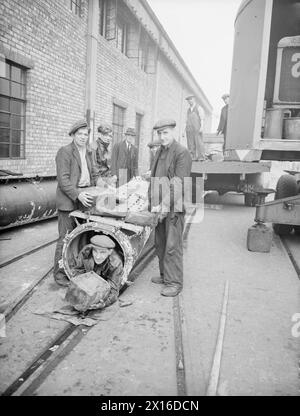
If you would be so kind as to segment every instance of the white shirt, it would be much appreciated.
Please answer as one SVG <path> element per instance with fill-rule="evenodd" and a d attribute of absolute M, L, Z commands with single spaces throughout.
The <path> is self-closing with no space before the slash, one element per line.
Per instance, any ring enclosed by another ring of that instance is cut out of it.
<path fill-rule="evenodd" d="M 90 175 L 87 164 L 86 157 L 86 149 L 85 147 L 79 148 L 77 145 L 77 149 L 78 149 L 81 161 L 81 176 L 78 185 L 78 187 L 81 187 L 90 186 Z"/>

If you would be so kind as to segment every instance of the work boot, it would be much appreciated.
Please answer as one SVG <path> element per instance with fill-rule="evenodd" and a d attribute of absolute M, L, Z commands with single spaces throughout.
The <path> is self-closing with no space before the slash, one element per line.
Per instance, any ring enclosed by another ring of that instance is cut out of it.
<path fill-rule="evenodd" d="M 157 276 L 155 276 L 151 278 L 151 282 L 158 284 L 164 284 L 163 276 L 161 275 Z"/>
<path fill-rule="evenodd" d="M 180 286 L 176 285 L 167 285 L 162 289 L 161 294 L 163 296 L 170 297 L 174 297 L 178 295 L 181 291 L 182 289 Z"/>
<path fill-rule="evenodd" d="M 54 276 L 54 279 L 57 284 L 64 287 L 68 287 L 70 283 L 70 281 L 67 277 L 67 276 L 61 273 L 56 273 L 58 274 Z"/>

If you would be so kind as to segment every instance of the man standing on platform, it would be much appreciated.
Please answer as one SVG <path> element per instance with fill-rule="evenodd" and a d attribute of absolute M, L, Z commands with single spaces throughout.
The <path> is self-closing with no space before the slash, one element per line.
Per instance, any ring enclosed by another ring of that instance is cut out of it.
<path fill-rule="evenodd" d="M 134 128 L 128 128 L 125 133 L 123 141 L 114 145 L 112 152 L 111 166 L 111 170 L 112 174 L 117 180 L 117 187 L 118 187 L 130 181 L 133 177 L 138 176 L 138 149 L 135 145 L 136 134 Z"/>
<path fill-rule="evenodd" d="M 62 256 L 63 241 L 67 233 L 72 231 L 75 227 L 75 220 L 68 215 L 80 206 L 80 202 L 85 207 L 90 207 L 94 198 L 87 192 L 83 189 L 95 184 L 96 176 L 90 153 L 86 150 L 89 134 L 89 130 L 86 120 L 79 120 L 71 128 L 69 134 L 73 139 L 72 143 L 60 148 L 56 157 L 57 181 L 58 183 L 56 195 L 56 203 L 58 211 L 58 226 L 59 236 L 56 248 L 54 262 L 54 270 L 53 272 L 56 283 L 63 286 L 68 286 L 69 281 L 65 274 L 64 269 L 60 267 L 59 262 Z"/>
<path fill-rule="evenodd" d="M 185 98 L 189 104 L 189 108 L 187 112 L 186 129 L 187 143 L 188 149 L 191 155 L 193 160 L 198 160 L 202 161 L 206 159 L 205 154 L 205 149 L 203 139 L 203 127 L 200 113 L 197 105 L 196 100 L 194 95 L 191 95 Z"/>
<path fill-rule="evenodd" d="M 175 140 L 175 130 L 176 122 L 171 119 L 158 121 L 154 127 L 158 134 L 161 145 L 160 149 L 156 152 L 151 171 L 151 185 L 149 189 L 149 194 L 150 208 L 154 211 L 159 211 L 159 221 L 155 231 L 155 246 L 159 261 L 160 276 L 154 277 L 151 279 L 153 283 L 164 284 L 161 294 L 164 296 L 175 296 L 179 294 L 183 286 L 183 244 L 182 239 L 183 235 L 185 210 L 183 202 L 184 198 L 184 179 L 190 177 L 192 161 L 191 157 L 187 149 Z M 165 189 L 161 189 L 161 184 L 163 188 L 163 183 L 166 183 Z"/>
<path fill-rule="evenodd" d="M 222 107 L 221 112 L 220 119 L 217 131 L 217 134 L 223 134 L 224 138 L 223 147 L 223 154 L 225 151 L 226 138 L 227 128 L 228 108 L 229 106 L 229 94 L 223 94 L 222 98 L 225 104 L 226 105 Z"/>

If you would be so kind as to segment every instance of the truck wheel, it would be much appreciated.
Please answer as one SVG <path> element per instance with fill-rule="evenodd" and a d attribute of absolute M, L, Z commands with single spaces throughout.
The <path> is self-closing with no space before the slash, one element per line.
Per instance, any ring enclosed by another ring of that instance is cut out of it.
<path fill-rule="evenodd" d="M 245 193 L 244 196 L 244 202 L 245 206 L 252 207 L 256 206 L 257 202 L 258 204 L 258 199 L 257 195 L 250 193 Z"/>
<path fill-rule="evenodd" d="M 289 197 L 294 196 L 298 194 L 297 183 L 295 179 L 292 175 L 282 175 L 279 179 L 277 183 L 275 196 L 275 200 Z M 293 229 L 293 225 L 281 224 L 273 224 L 273 229 L 276 234 L 281 235 L 286 235 L 290 234 Z"/>

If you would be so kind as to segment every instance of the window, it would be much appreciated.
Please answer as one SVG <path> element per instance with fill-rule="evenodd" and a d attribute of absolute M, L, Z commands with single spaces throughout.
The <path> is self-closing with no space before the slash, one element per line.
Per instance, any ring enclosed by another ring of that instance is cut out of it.
<path fill-rule="evenodd" d="M 5 77 L 0 77 L 0 158 L 20 158 L 24 157 L 24 142 L 25 138 L 24 134 L 25 130 L 25 69 L 9 61 L 5 61 Z"/>
<path fill-rule="evenodd" d="M 136 64 L 140 68 L 145 72 L 149 74 L 154 74 L 156 71 L 157 53 L 158 51 L 157 47 L 145 29 L 143 29 L 141 24 L 137 18 L 132 13 L 122 0 L 99 0 L 99 33 L 108 40 L 113 42 L 117 49 L 118 49 Z"/>
<path fill-rule="evenodd" d="M 127 36 L 127 25 L 121 21 L 119 20 L 118 19 L 116 26 L 116 46 L 122 53 L 126 54 Z"/>
<path fill-rule="evenodd" d="M 81 16 L 82 0 L 70 0 L 70 7 L 72 11 L 73 11 L 75 15 Z"/>
<path fill-rule="evenodd" d="M 118 105 L 114 104 L 113 107 L 113 137 L 114 143 L 118 143 L 118 142 L 122 141 L 124 128 L 124 123 L 125 109 L 122 107 Z"/>
<path fill-rule="evenodd" d="M 135 143 L 138 149 L 139 149 L 140 140 L 141 134 L 141 130 L 143 115 L 138 113 L 136 113 L 136 128 L 135 126 L 136 132 L 136 143 Z"/>
<path fill-rule="evenodd" d="M 148 37 L 145 31 L 141 31 L 141 35 L 139 40 L 138 59 L 138 66 L 144 71 L 146 70 L 148 55 L 148 47 L 149 49 Z"/>
<path fill-rule="evenodd" d="M 128 32 L 130 24 L 130 16 L 129 12 L 126 8 L 126 6 L 119 1 L 115 0 L 99 0 L 99 9 L 100 13 L 99 26 L 99 33 L 107 39 L 107 40 L 112 41 L 114 40 L 116 46 L 122 53 L 126 54 L 127 50 L 127 42 Z"/>

